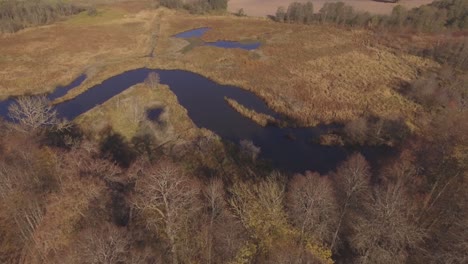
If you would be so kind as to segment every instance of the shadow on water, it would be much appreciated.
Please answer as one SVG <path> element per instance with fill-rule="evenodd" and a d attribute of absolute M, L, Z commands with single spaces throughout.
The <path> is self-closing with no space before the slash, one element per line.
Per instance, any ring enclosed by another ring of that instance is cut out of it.
<path fill-rule="evenodd" d="M 363 153 L 371 162 L 391 154 L 393 149 L 385 147 L 369 147 L 349 148 L 334 146 L 325 146 L 315 143 L 318 137 L 327 130 L 328 126 L 322 126 L 311 128 L 283 128 L 272 126 L 262 127 L 237 112 L 226 103 L 224 97 L 232 98 L 245 106 L 258 112 L 278 117 L 279 115 L 267 107 L 263 101 L 252 93 L 233 86 L 218 84 L 198 74 L 180 70 L 153 70 L 142 68 L 125 72 L 110 78 L 101 83 L 87 90 L 73 99 L 57 105 L 56 109 L 61 116 L 71 120 L 136 84 L 143 82 L 150 72 L 154 71 L 158 73 L 162 84 L 167 84 L 177 97 L 180 104 L 187 109 L 189 116 L 198 127 L 202 127 L 213 131 L 224 139 L 237 143 L 241 140 L 252 140 L 255 145 L 261 148 L 260 157 L 270 160 L 274 167 L 293 172 L 301 172 L 307 170 L 312 170 L 325 173 L 333 169 L 350 154 L 355 151 Z"/>
<path fill-rule="evenodd" d="M 10 98 L 10 99 L 5 100 L 0 102 L 0 116 L 4 117 L 6 120 L 10 120 L 9 116 L 8 115 L 8 109 L 9 105 L 15 100 Z"/>
<path fill-rule="evenodd" d="M 77 87 L 82 84 L 85 79 L 86 81 L 86 76 L 87 75 L 83 74 L 80 76 L 67 86 L 59 86 L 55 89 L 56 90 L 47 96 L 50 101 L 52 101 L 61 97 L 68 93 L 68 91 L 69 91 L 74 88 Z"/>
<path fill-rule="evenodd" d="M 213 42 L 203 42 L 203 44 L 201 45 L 212 46 L 221 48 L 230 49 L 237 48 L 247 50 L 253 50 L 257 49 L 261 46 L 261 42 L 252 42 L 246 43 L 234 41 L 217 41 Z M 197 38 L 201 38 L 206 32 L 210 30 L 210 28 L 206 27 L 202 27 L 204 28 L 199 28 L 187 31 L 175 35 L 172 37 L 186 39 Z"/>

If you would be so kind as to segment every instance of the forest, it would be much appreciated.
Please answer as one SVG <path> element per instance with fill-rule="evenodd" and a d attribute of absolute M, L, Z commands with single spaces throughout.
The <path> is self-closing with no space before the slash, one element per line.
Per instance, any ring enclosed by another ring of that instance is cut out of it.
<path fill-rule="evenodd" d="M 161 0 L 158 4 L 162 6 L 174 9 L 183 9 L 187 10 L 191 13 L 197 14 L 201 14 L 210 12 L 217 11 L 225 12 L 228 4 L 228 0 L 197 0 L 193 1 L 175 0 Z"/>
<path fill-rule="evenodd" d="M 35 0 L 31 1 L 27 0 L 0 0 L 0 32 L 4 33 L 17 31 L 27 27 L 48 24 L 58 20 L 62 17 L 76 14 L 84 10 L 66 1 L 58 0 Z"/>
<path fill-rule="evenodd" d="M 174 148 L 157 141 L 151 134 L 139 135 L 128 142 L 110 128 L 103 131 L 100 140 L 89 138 L 74 125 L 60 118 L 44 97 L 22 97 L 9 107 L 9 116 L 15 123 L 5 121 L 1 123 L 0 159 L 1 227 L 0 260 L 5 263 L 101 263 L 252 263 L 462 263 L 466 261 L 467 213 L 467 131 L 466 112 L 456 108 L 440 110 L 435 119 L 428 123 L 423 136 L 407 138 L 401 146 L 400 154 L 378 166 L 373 167 L 357 152 L 325 176 L 312 171 L 298 174 L 277 171 L 258 159 L 259 149 L 247 141 L 237 147 L 216 137 L 202 137 Z"/>
<path fill-rule="evenodd" d="M 314 13 L 313 2 L 308 2 L 304 3 L 296 2 L 291 3 L 287 8 L 279 7 L 276 13 L 275 20 L 282 22 L 311 24 L 312 23 L 330 23 L 340 25 L 374 28 L 379 30 L 386 29 L 390 29 L 399 30 L 407 28 L 420 32 L 439 32 L 447 29 L 456 30 L 462 30 L 468 28 L 468 1 L 464 0 L 440 0 L 430 4 L 408 10 L 408 9 L 400 5 L 394 7 L 390 15 L 373 15 L 368 12 L 355 11 L 352 7 L 343 2 L 333 2 L 325 3 L 318 13 Z"/>

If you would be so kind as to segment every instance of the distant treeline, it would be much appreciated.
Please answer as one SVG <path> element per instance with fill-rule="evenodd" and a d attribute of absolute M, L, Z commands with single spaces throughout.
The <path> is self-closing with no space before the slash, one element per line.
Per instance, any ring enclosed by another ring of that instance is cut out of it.
<path fill-rule="evenodd" d="M 390 15 L 373 15 L 368 12 L 355 11 L 353 7 L 349 6 L 342 2 L 329 3 L 325 3 L 318 13 L 314 13 L 312 2 L 302 3 L 295 2 L 290 4 L 288 8 L 279 7 L 276 13 L 275 19 L 280 22 L 299 23 L 309 24 L 314 23 L 331 23 L 339 25 L 358 26 L 362 26 L 372 28 L 388 28 L 392 29 L 411 28 L 423 32 L 435 32 L 447 29 L 463 30 L 468 28 L 468 0 L 444 0 L 440 1 L 435 1 L 428 5 L 424 5 L 418 8 L 408 9 L 401 5 L 395 6 Z"/>
<path fill-rule="evenodd" d="M 212 11 L 225 11 L 227 8 L 227 4 L 228 0 L 196 0 L 192 1 L 188 0 L 159 0 L 159 4 L 162 6 L 173 9 L 185 9 L 192 13 L 199 14 L 206 13 Z"/>
<path fill-rule="evenodd" d="M 0 0 L 0 32 L 5 33 L 12 33 L 27 27 L 47 24 L 55 21 L 61 17 L 71 15 L 83 11 L 83 9 L 77 7 L 67 2 L 60 0 Z"/>

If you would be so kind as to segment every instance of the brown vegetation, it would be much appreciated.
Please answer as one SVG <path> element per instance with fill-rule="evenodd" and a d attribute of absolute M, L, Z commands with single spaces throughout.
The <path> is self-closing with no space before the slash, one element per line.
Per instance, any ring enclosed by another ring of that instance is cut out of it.
<path fill-rule="evenodd" d="M 408 10 L 404 6 L 400 5 L 395 6 L 389 16 L 376 15 L 365 12 L 355 11 L 353 7 L 343 2 L 334 2 L 326 3 L 322 6 L 317 14 L 315 14 L 312 2 L 302 4 L 298 2 L 294 2 L 289 5 L 286 11 L 283 7 L 279 7 L 274 20 L 280 22 L 299 23 L 303 24 L 322 23 L 360 27 L 364 27 L 377 30 L 394 30 L 411 29 L 420 32 L 440 32 L 446 30 L 463 30 L 468 28 L 466 21 L 466 11 L 468 4 L 467 0 L 439 0 L 427 5 Z"/>
<path fill-rule="evenodd" d="M 171 69 L 177 68 L 194 71 L 222 83 L 236 85 L 254 92 L 265 100 L 274 110 L 291 118 L 297 124 L 302 126 L 333 122 L 342 122 L 363 116 L 374 116 L 393 119 L 401 117 L 412 122 L 421 109 L 394 91 L 392 87 L 401 80 L 408 81 L 415 78 L 417 72 L 438 65 L 433 62 L 403 53 L 394 53 L 384 46 L 372 47 L 368 44 L 373 37 L 364 31 L 350 31 L 329 27 L 325 29 L 318 26 L 280 25 L 276 23 L 259 19 L 244 19 L 232 17 L 212 17 L 178 16 L 172 11 L 161 9 L 155 12 L 143 11 L 134 14 L 115 7 L 103 9 L 97 17 L 80 15 L 63 23 L 27 31 L 0 39 L 2 50 L 0 62 L 4 71 L 0 73 L 0 96 L 49 91 L 58 83 L 67 83 L 84 71 L 88 73 L 88 79 L 77 89 L 72 90 L 65 98 L 70 98 L 95 84 L 123 71 L 143 66 Z M 173 40 L 172 35 L 199 26 L 206 26 L 214 28 L 204 36 L 204 41 L 259 39 L 263 44 L 258 51 L 224 50 L 212 47 L 196 47 L 184 54 L 179 52 L 185 44 L 185 40 Z M 153 58 L 144 58 L 151 48 L 150 32 L 153 27 L 155 18 L 162 27 Z M 53 43 L 45 36 L 59 34 L 55 32 L 60 32 L 61 38 L 55 38 Z M 17 43 L 24 43 L 21 50 L 22 56 L 11 57 L 19 52 Z M 28 69 L 32 74 L 23 77 L 24 69 Z M 39 53 L 34 52 L 39 46 L 43 52 Z M 88 37 L 75 39 L 78 34 Z"/>
<path fill-rule="evenodd" d="M 468 128 L 466 106 L 466 76 L 459 70 L 445 70 L 432 61 L 377 45 L 369 32 L 326 27 L 280 24 L 258 19 L 182 16 L 170 10 L 132 11 L 113 7 L 95 17 L 79 16 L 58 24 L 29 29 L 0 38 L 1 96 L 49 91 L 57 82 L 68 82 L 89 64 L 99 62 L 82 86 L 68 94 L 69 98 L 117 73 L 136 67 L 180 68 L 200 73 L 222 83 L 234 84 L 257 93 L 273 108 L 304 125 L 333 121 L 346 122 L 344 140 L 348 143 L 382 143 L 398 137 L 400 154 L 372 168 L 361 154 L 353 154 L 334 170 L 324 175 L 313 172 L 292 175 L 273 171 L 262 165 L 261 150 L 248 140 L 235 147 L 208 131 L 197 129 L 173 93 L 152 74 L 145 83 L 136 85 L 75 120 L 77 124 L 58 130 L 49 125 L 55 117 L 53 108 L 41 98 L 27 97 L 19 100 L 10 114 L 39 127 L 43 133 L 22 128 L 25 133 L 16 132 L 22 125 L 0 121 L 0 263 L 334 263 L 465 263 L 467 248 Z M 227 39 L 260 39 L 264 44 L 258 51 L 222 50 L 211 47 L 196 47 L 184 54 L 178 51 L 187 43 L 169 37 L 175 33 L 197 26 L 213 27 L 204 40 Z M 145 58 L 151 45 L 150 34 L 156 14 L 160 16 L 161 30 L 154 58 Z M 154 107 L 165 108 L 159 122 L 149 122 L 144 111 Z M 31 106 L 39 106 L 39 116 L 20 114 Z M 421 132 L 410 137 L 403 136 L 415 123 Z M 65 34 L 52 42 L 47 38 L 56 32 Z M 86 38 L 73 38 L 81 30 L 88 34 Z M 436 74 L 426 73 L 434 65 Z M 13 46 L 21 42 L 23 51 Z M 409 85 L 392 89 L 401 83 Z M 24 76 L 25 70 L 34 74 Z"/>
<path fill-rule="evenodd" d="M 27 27 L 41 25 L 51 23 L 63 17 L 73 15 L 83 11 L 84 9 L 73 5 L 67 2 L 59 0 L 55 1 L 49 1 L 39 0 L 33 1 L 11 0 L 2 0 L 0 3 L 0 33 L 12 33 Z"/>
<path fill-rule="evenodd" d="M 81 13 L 65 21 L 46 26 L 28 29 L 14 34 L 0 35 L 0 42 L 2 47 L 0 54 L 0 98 L 14 95 L 37 94 L 52 91 L 57 85 L 69 83 L 75 78 L 83 73 L 87 73 L 91 77 L 105 69 L 109 64 L 148 54 L 149 47 L 145 44 L 149 41 L 149 32 L 153 14 L 147 12 L 131 13 L 118 6 L 101 8 L 97 16 L 89 16 L 85 13 Z M 127 66 L 130 61 L 126 61 Z"/>
<path fill-rule="evenodd" d="M 382 263 L 432 261 L 464 262 L 466 249 L 466 166 L 468 158 L 466 148 L 466 114 L 460 113 L 443 115 L 425 128 L 431 130 L 431 136 L 409 139 L 401 155 L 374 172 L 361 154 L 354 154 L 327 176 L 309 172 L 292 176 L 265 170 L 253 162 L 235 163 L 237 153 L 232 153 L 215 137 L 197 138 L 183 144 L 171 143 L 163 147 L 163 154 L 153 155 L 137 151 L 137 146 L 130 142 L 114 140 L 105 150 L 102 146 L 111 142 L 104 136 L 100 142 L 77 139 L 71 148 L 52 147 L 35 134 L 16 133 L 8 128 L 17 125 L 1 126 L 3 136 L 0 140 L 0 235 L 1 262 L 13 263 L 23 260 L 28 263 L 95 263 L 147 263 L 153 261 L 172 263 L 200 262 L 205 263 L 282 263 L 291 261 L 301 263 L 333 263 L 333 259 L 350 263 L 375 262 Z M 109 156 L 109 147 L 136 153 L 139 157 L 126 164 L 126 155 Z"/>
<path fill-rule="evenodd" d="M 259 113 L 254 110 L 249 109 L 239 103 L 233 99 L 225 97 L 226 102 L 234 109 L 241 114 L 246 117 L 251 119 L 252 120 L 256 123 L 262 126 L 265 126 L 273 124 L 278 124 L 278 120 L 275 118 L 266 114 Z"/>
<path fill-rule="evenodd" d="M 15 126 L 23 132 L 39 132 L 38 130 L 44 127 L 53 127 L 58 130 L 66 129 L 68 126 L 67 122 L 59 119 L 58 115 L 51 104 L 45 96 L 34 97 L 30 96 L 28 97 L 20 97 L 14 103 L 9 106 L 9 115 L 14 121 L 19 123 L 19 126 Z"/>
<path fill-rule="evenodd" d="M 199 209 L 200 202 L 196 200 L 200 192 L 199 186 L 189 178 L 183 174 L 180 168 L 170 163 L 165 163 L 164 161 L 155 166 L 151 166 L 147 169 L 140 163 L 136 163 L 137 167 L 131 170 L 134 178 L 139 178 L 135 187 L 138 191 L 135 200 L 135 207 L 142 211 L 143 216 L 146 220 L 146 226 L 150 231 L 163 234 L 166 241 L 170 250 L 170 254 L 173 264 L 179 263 L 180 252 L 183 248 L 184 240 L 183 235 L 188 233 L 185 229 L 190 226 L 190 222 Z"/>
<path fill-rule="evenodd" d="M 406 54 L 396 54 L 383 47 L 371 47 L 366 44 L 373 38 L 365 31 L 349 31 L 332 28 L 323 29 L 318 26 L 275 25 L 268 21 L 230 18 L 178 18 L 177 20 L 167 17 L 171 29 L 166 36 L 189 29 L 186 25 L 191 27 L 206 26 L 215 28 L 205 34 L 204 40 L 211 41 L 218 39 L 247 39 L 258 38 L 265 44 L 255 53 L 259 56 L 255 59 L 252 53 L 239 50 L 228 51 L 209 47 L 198 47 L 183 56 L 175 54 L 167 58 L 161 57 L 166 62 L 165 67 L 183 68 L 203 74 L 219 82 L 237 85 L 254 92 L 265 100 L 270 107 L 296 121 L 301 125 L 312 125 L 322 122 L 342 122 L 363 115 L 374 115 L 387 118 L 404 117 L 411 120 L 420 109 L 391 89 L 395 82 L 414 79 L 418 69 L 423 70 L 437 64 Z M 159 54 L 167 54 L 173 44 L 163 38 L 158 50 Z M 214 64 L 210 58 L 218 58 Z"/>

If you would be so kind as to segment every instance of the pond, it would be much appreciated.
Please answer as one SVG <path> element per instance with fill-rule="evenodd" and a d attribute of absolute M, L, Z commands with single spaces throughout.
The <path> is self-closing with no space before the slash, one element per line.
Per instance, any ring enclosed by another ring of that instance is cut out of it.
<path fill-rule="evenodd" d="M 210 28 L 206 27 L 202 27 L 204 28 L 198 28 L 190 30 L 176 34 L 176 35 L 173 36 L 177 38 L 182 38 L 186 39 L 191 38 L 199 38 L 203 36 L 206 32 L 210 30 Z"/>
<path fill-rule="evenodd" d="M 147 110 L 146 115 L 148 119 L 157 122 L 159 122 L 159 119 L 161 115 L 164 111 L 164 109 L 162 108 L 154 108 L 156 109 L 151 109 Z"/>
<path fill-rule="evenodd" d="M 201 45 L 218 47 L 221 48 L 229 49 L 236 48 L 247 50 L 253 50 L 258 49 L 261 45 L 261 43 L 256 41 L 243 42 L 235 41 L 216 41 L 214 42 L 204 42 Z M 210 28 L 206 27 L 202 27 L 204 28 L 199 28 L 187 31 L 174 35 L 173 37 L 177 38 L 188 39 L 197 38 L 201 38 L 206 32 L 210 30 Z"/>
<path fill-rule="evenodd" d="M 162 84 L 167 84 L 177 97 L 180 104 L 187 109 L 189 116 L 197 126 L 211 130 L 224 139 L 237 144 L 242 140 L 250 140 L 261 149 L 260 157 L 269 160 L 274 167 L 293 172 L 302 172 L 306 170 L 312 170 L 324 173 L 332 170 L 350 154 L 355 151 L 362 152 L 371 162 L 390 154 L 394 150 L 383 147 L 370 147 L 348 148 L 336 146 L 323 146 L 314 142 L 328 128 L 324 127 L 306 128 L 282 128 L 274 126 L 263 127 L 240 114 L 228 105 L 224 98 L 229 97 L 243 105 L 258 112 L 278 117 L 278 114 L 271 110 L 262 100 L 252 93 L 234 86 L 221 85 L 198 74 L 181 70 L 153 70 L 145 68 L 139 69 L 131 70 L 110 78 L 84 92 L 73 99 L 56 105 L 56 109 L 61 116 L 71 120 L 108 100 L 114 96 L 134 85 L 143 82 L 150 72 L 154 71 L 158 73 Z M 0 102 L 0 113 L 5 116 L 8 103 Z"/>

